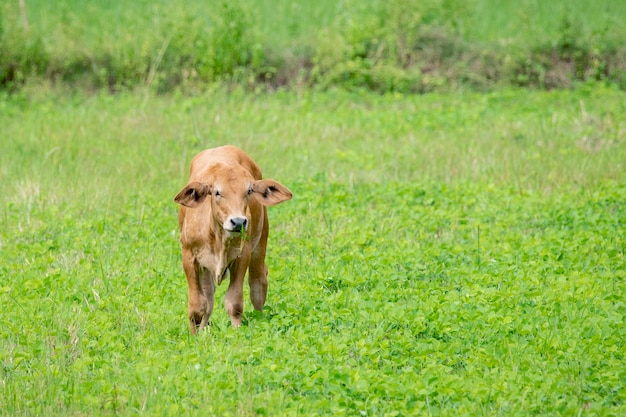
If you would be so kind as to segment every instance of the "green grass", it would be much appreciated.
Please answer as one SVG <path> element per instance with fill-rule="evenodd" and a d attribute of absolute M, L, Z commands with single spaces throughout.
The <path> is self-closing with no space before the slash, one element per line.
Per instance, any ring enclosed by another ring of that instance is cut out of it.
<path fill-rule="evenodd" d="M 625 332 L 626 105 L 622 92 L 600 86 L 573 91 L 409 96 L 341 93 L 250 95 L 216 89 L 194 97 L 140 95 L 16 96 L 0 98 L 0 184 L 0 415 L 541 415 L 622 415 L 626 411 Z M 254 313 L 247 299 L 244 327 L 232 329 L 222 303 L 225 286 L 219 287 L 211 331 L 191 338 L 186 321 L 186 285 L 180 262 L 174 196 L 185 183 L 190 158 L 200 149 L 226 143 L 240 145 L 258 161 L 267 177 L 278 179 L 295 193 L 292 201 L 270 209 L 271 231 L 268 259 L 270 285 L 267 308 L 262 314 Z"/>

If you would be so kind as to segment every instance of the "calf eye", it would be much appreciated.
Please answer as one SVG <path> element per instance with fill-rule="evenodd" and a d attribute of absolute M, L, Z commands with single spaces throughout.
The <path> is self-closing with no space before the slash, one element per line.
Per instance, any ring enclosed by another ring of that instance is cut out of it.
<path fill-rule="evenodd" d="M 221 196 L 221 193 L 217 190 L 215 190 L 214 195 L 217 197 Z"/>
<path fill-rule="evenodd" d="M 250 187 L 247 192 L 247 195 L 251 195 L 253 193 L 253 189 Z"/>

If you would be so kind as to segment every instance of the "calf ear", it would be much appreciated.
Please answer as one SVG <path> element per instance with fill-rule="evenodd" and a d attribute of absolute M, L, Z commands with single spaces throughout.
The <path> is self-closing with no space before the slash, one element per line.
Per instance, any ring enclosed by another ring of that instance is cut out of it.
<path fill-rule="evenodd" d="M 184 206 L 192 208 L 198 206 L 211 192 L 211 188 L 209 185 L 198 182 L 193 182 L 188 184 L 178 193 L 174 199 L 175 202 Z"/>
<path fill-rule="evenodd" d="M 292 192 L 283 185 L 276 181 L 271 179 L 266 179 L 264 180 L 259 180 L 253 183 L 252 189 L 259 200 L 263 205 L 270 206 L 278 204 L 288 200 L 292 198 Z"/>

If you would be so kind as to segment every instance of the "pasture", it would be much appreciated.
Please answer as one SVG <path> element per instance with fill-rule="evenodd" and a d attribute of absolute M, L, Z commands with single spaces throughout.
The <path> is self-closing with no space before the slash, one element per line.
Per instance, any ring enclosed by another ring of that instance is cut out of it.
<path fill-rule="evenodd" d="M 626 292 L 626 175 L 626 102 L 622 91 L 599 85 L 570 91 L 539 92 L 506 90 L 484 94 L 462 93 L 413 96 L 345 92 L 250 94 L 216 88 L 193 96 L 138 94 L 13 95 L 0 97 L 0 306 L 0 415 L 199 415 L 368 415 L 623 415 L 626 411 Z M 241 146 L 261 165 L 265 176 L 279 180 L 295 193 L 292 201 L 269 209 L 271 228 L 267 257 L 270 283 L 266 311 L 254 314 L 247 295 L 243 327 L 232 330 L 222 304 L 225 284 L 218 289 L 210 331 L 190 337 L 186 319 L 186 281 L 181 267 L 174 196 L 185 183 L 189 161 L 198 150 L 227 143 Z"/>

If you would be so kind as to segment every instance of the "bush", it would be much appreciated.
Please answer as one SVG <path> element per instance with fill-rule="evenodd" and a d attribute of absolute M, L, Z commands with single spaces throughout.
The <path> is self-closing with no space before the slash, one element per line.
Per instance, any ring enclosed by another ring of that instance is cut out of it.
<path fill-rule="evenodd" d="M 19 87 L 27 78 L 35 76 L 41 77 L 45 76 L 50 61 L 50 57 L 39 35 L 36 31 L 14 27 L 4 31 L 2 25 L 0 25 L 0 88 L 5 88 L 11 90 Z"/>
<path fill-rule="evenodd" d="M 171 41 L 164 55 L 164 63 L 161 71 L 170 82 L 198 82 L 208 83 L 226 79 L 232 79 L 244 72 L 253 76 L 259 72 L 264 60 L 263 49 L 254 30 L 250 9 L 242 1 L 223 1 L 215 8 L 203 14 L 196 10 L 179 10 L 170 24 Z"/>
<path fill-rule="evenodd" d="M 415 93 L 464 87 L 481 90 L 502 86 L 542 88 L 567 88 L 578 82 L 594 81 L 613 82 L 623 87 L 626 82 L 626 49 L 616 41 L 608 22 L 605 30 L 585 31 L 576 19 L 567 14 L 562 17 L 557 30 L 547 31 L 540 44 L 503 40 L 481 43 L 466 37 L 468 23 L 462 18 L 471 12 L 472 4 L 458 0 L 400 0 L 395 2 L 346 0 L 340 3 L 322 2 L 318 7 L 335 7 L 329 17 L 307 25 L 294 23 L 310 17 L 253 2 L 219 0 L 184 4 L 139 0 L 131 5 L 93 3 L 81 8 L 73 7 L 72 0 L 65 0 L 52 9 L 46 2 L 39 3 L 39 14 L 49 16 L 43 23 L 35 19 L 29 30 L 21 26 L 17 1 L 3 4 L 0 22 L 0 89 L 16 89 L 30 78 L 44 78 L 82 88 L 106 88 L 112 91 L 148 86 L 162 93 L 177 88 L 196 88 L 208 83 L 227 82 L 250 88 L 329 88 L 366 89 L 382 92 Z M 278 38 L 273 29 L 287 38 Z M 266 23 L 277 27 L 265 28 Z"/>

